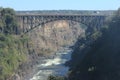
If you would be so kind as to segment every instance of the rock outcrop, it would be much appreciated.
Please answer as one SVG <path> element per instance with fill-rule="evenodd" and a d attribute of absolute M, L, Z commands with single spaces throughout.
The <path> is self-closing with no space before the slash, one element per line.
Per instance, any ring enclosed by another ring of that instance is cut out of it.
<path fill-rule="evenodd" d="M 72 46 L 76 41 L 78 37 L 79 36 L 83 36 L 85 32 L 85 29 L 82 28 L 80 24 L 80 23 L 75 22 L 73 21 L 59 20 L 57 21 L 52 22 L 42 25 L 44 26 L 40 26 L 36 28 L 30 32 L 28 34 L 30 38 L 32 43 L 31 43 L 33 48 L 34 48 L 35 53 L 42 55 L 45 54 L 49 54 L 55 52 L 60 49 L 60 47 L 68 46 Z"/>

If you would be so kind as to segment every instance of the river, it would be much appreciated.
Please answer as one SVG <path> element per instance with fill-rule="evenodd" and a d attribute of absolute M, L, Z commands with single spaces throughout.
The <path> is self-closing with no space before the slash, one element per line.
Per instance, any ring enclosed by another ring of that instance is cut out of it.
<path fill-rule="evenodd" d="M 47 80 L 48 76 L 50 75 L 65 76 L 67 73 L 69 69 L 70 68 L 64 65 L 67 60 L 68 62 L 71 58 L 71 56 L 72 50 L 68 48 L 64 48 L 64 50 L 61 50 L 56 53 L 54 54 L 56 55 L 53 55 L 50 57 L 46 59 L 42 59 L 40 64 L 38 65 L 37 66 L 37 71 L 39 71 L 35 74 L 34 75 L 30 80 Z"/>

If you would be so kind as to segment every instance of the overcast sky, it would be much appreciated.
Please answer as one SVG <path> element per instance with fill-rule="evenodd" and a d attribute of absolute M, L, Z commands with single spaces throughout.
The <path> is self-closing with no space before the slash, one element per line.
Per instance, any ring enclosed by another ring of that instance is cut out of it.
<path fill-rule="evenodd" d="M 117 10 L 120 6 L 120 0 L 0 0 L 0 7 L 8 7 L 12 8 L 16 10 Z"/>

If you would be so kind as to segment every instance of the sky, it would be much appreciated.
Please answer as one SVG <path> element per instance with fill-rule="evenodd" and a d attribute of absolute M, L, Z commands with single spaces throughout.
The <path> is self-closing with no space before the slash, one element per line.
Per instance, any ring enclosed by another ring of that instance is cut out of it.
<path fill-rule="evenodd" d="M 8 7 L 12 8 L 16 10 L 117 10 L 120 6 L 120 0 L 0 0 L 0 7 L 4 7 L 4 8 Z"/>

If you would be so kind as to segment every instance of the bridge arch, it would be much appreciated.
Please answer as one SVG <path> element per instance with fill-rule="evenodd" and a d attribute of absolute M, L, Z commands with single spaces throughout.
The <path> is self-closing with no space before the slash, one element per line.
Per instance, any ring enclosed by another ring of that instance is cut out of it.
<path fill-rule="evenodd" d="M 47 23 L 59 20 L 68 20 L 73 21 L 84 24 L 85 25 L 89 27 L 95 27 L 99 29 L 104 23 L 105 19 L 106 16 L 102 15 L 18 15 L 18 17 L 17 15 L 18 19 L 21 23 L 21 25 L 19 26 L 23 27 L 23 33 L 26 33 L 34 29 L 35 28 L 41 26 L 39 25 L 43 25 Z"/>

